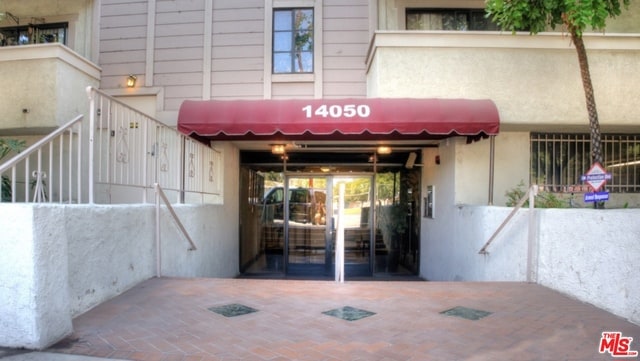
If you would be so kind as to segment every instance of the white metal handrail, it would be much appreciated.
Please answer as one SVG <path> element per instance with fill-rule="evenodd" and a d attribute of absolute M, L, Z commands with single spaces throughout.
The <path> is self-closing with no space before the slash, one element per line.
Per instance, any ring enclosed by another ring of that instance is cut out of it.
<path fill-rule="evenodd" d="M 83 153 L 81 149 L 82 141 L 82 125 L 83 115 L 79 115 L 66 124 L 52 132 L 9 160 L 0 165 L 0 176 L 6 177 L 10 186 L 11 202 L 34 202 L 81 203 L 83 199 L 82 189 Z M 24 183 L 24 189 L 18 189 L 17 184 Z M 0 191 L 4 185 L 3 181 L 0 185 Z M 10 170 L 10 175 L 4 174 Z M 31 197 L 33 187 L 33 199 Z"/>
<path fill-rule="evenodd" d="M 140 112 L 103 92 L 88 86 L 87 91 L 90 101 L 90 118 L 92 131 L 91 142 L 96 144 L 92 148 L 95 152 L 95 169 L 93 185 L 101 188 L 95 193 L 107 196 L 106 203 L 130 202 L 134 200 L 143 203 L 147 203 L 148 191 L 152 191 L 155 183 L 161 184 L 172 200 L 178 203 L 220 203 L 222 195 L 222 153 L 217 150 L 182 134 L 150 116 Z"/>
<path fill-rule="evenodd" d="M 488 254 L 487 250 L 490 244 L 494 241 L 497 236 L 524 204 L 528 198 L 530 209 L 534 208 L 534 201 L 537 194 L 538 189 L 537 185 L 532 185 L 525 193 L 503 222 L 499 226 L 496 230 L 487 241 L 478 253 L 481 254 Z"/>
<path fill-rule="evenodd" d="M 34 144 L 0 166 L 0 174 L 3 180 L 0 184 L 0 191 L 8 197 L 0 200 L 7 202 L 128 203 L 146 203 L 153 193 L 155 183 L 161 184 L 172 203 L 222 203 L 223 156 L 221 151 L 184 135 L 155 119 L 92 87 L 86 87 L 90 102 L 88 118 L 80 115 Z"/>
<path fill-rule="evenodd" d="M 157 277 L 161 277 L 161 236 L 160 228 L 161 224 L 160 219 L 160 200 L 163 201 L 176 225 L 182 234 L 190 244 L 189 251 L 197 250 L 197 247 L 184 226 L 175 212 L 164 192 L 159 184 L 154 185 L 156 196 L 156 233 L 157 269 Z"/>

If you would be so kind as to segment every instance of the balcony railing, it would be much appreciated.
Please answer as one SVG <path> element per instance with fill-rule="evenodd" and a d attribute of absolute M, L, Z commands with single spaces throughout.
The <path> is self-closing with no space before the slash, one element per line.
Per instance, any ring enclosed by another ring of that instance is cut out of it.
<path fill-rule="evenodd" d="M 0 175 L 2 179 L 0 186 L 2 197 L 1 202 L 46 202 L 69 203 L 81 203 L 87 201 L 82 195 L 82 181 L 81 176 L 83 172 L 82 152 L 80 148 L 82 141 L 82 124 L 83 116 L 80 115 L 31 146 L 10 160 L 0 165 Z"/>
<path fill-rule="evenodd" d="M 89 103 L 89 117 L 79 116 L 0 166 L 0 174 L 4 178 L 0 188 L 7 197 L 1 201 L 8 202 L 106 203 L 154 203 L 155 184 L 159 184 L 173 203 L 222 203 L 222 152 L 187 137 L 149 116 L 139 112 L 93 87 L 88 87 Z"/>

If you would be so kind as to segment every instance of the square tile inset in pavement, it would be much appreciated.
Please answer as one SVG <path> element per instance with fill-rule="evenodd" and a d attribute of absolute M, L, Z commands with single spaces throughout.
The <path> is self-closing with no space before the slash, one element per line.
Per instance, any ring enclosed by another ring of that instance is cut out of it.
<path fill-rule="evenodd" d="M 227 305 L 212 307 L 208 308 L 208 310 L 226 317 L 232 317 L 244 315 L 259 311 L 252 308 L 244 305 L 238 304 L 227 304 Z"/>
<path fill-rule="evenodd" d="M 453 316 L 475 321 L 485 317 L 492 314 L 491 312 L 480 310 L 459 306 L 455 307 L 441 312 L 440 313 L 444 315 Z"/>
<path fill-rule="evenodd" d="M 323 314 L 331 316 L 348 321 L 354 321 L 362 319 L 376 314 L 370 311 L 355 308 L 348 306 L 343 307 L 323 312 Z"/>

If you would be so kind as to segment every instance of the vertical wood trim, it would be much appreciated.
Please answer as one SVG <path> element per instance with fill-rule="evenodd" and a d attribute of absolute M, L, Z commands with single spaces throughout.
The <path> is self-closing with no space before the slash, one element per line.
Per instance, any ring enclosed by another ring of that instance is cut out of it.
<path fill-rule="evenodd" d="M 377 29 L 379 20 L 378 19 L 378 0 L 369 0 L 369 5 L 368 3 L 369 9 L 369 40 L 373 39 L 373 35 Z"/>
<path fill-rule="evenodd" d="M 263 84 L 263 99 L 271 99 L 272 95 L 272 56 L 271 56 L 273 41 L 272 37 L 273 19 L 273 0 L 265 0 L 264 29 L 264 61 Z"/>
<path fill-rule="evenodd" d="M 323 24 L 323 0 L 317 0 L 314 7 L 314 76 L 314 98 L 319 99 L 323 98 Z"/>
<path fill-rule="evenodd" d="M 148 0 L 147 19 L 147 30 L 146 43 L 145 86 L 149 87 L 153 86 L 154 66 L 155 37 L 155 30 L 156 0 Z"/>
<path fill-rule="evenodd" d="M 203 85 L 202 94 L 202 99 L 207 100 L 211 99 L 212 73 L 212 41 L 213 19 L 213 1 L 205 1 L 204 26 L 203 58 L 203 77 L 202 81 Z"/>
<path fill-rule="evenodd" d="M 92 31 L 90 41 L 90 57 L 91 61 L 98 65 L 100 50 L 99 43 L 100 45 L 100 34 L 101 4 L 101 0 L 94 0 L 93 5 L 91 23 L 91 27 Z M 89 41 L 89 39 L 85 39 L 85 41 Z"/>

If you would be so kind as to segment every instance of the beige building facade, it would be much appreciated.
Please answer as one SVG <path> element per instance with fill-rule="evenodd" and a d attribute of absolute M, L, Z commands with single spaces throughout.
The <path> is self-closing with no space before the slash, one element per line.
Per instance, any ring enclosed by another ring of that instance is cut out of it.
<path fill-rule="evenodd" d="M 249 124 L 244 132 L 254 136 L 194 134 L 238 159 L 237 164 L 223 172 L 240 172 L 240 184 L 225 184 L 239 194 L 238 199 L 224 199 L 231 209 L 239 208 L 241 220 L 259 204 L 245 199 L 265 197 L 270 185 L 261 184 L 254 195 L 245 180 L 257 175 L 267 179 L 269 173 L 281 173 L 280 187 L 298 172 L 311 179 L 311 154 L 325 153 L 316 168 L 325 165 L 336 179 L 355 171 L 381 179 L 382 165 L 367 165 L 379 145 L 393 148 L 389 171 L 405 181 L 407 160 L 413 157 L 411 170 L 417 179 L 409 188 L 396 189 L 411 195 L 392 194 L 392 204 L 408 196 L 413 240 L 403 241 L 415 259 L 411 274 L 426 272 L 419 251 L 436 238 L 428 229 L 454 226 L 443 216 L 460 205 L 507 205 L 515 188 L 538 184 L 555 195 L 567 207 L 591 207 L 582 197 L 587 190 L 579 177 L 587 171 L 591 161 L 583 159 L 588 138 L 587 113 L 575 49 L 562 29 L 536 35 L 504 33 L 479 20 L 485 2 L 473 0 L 446 1 L 410 0 L 257 0 L 169 1 L 79 0 L 22 2 L 9 0 L 3 2 L 1 26 L 5 46 L 0 47 L 0 71 L 7 84 L 20 84 L 13 89 L 3 87 L 1 134 L 33 140 L 79 113 L 87 113 L 84 88 L 92 85 L 172 127 L 178 127 L 184 102 L 322 100 L 330 111 L 332 102 L 353 99 L 353 109 L 359 109 L 357 99 L 448 99 L 492 101 L 499 115 L 499 133 L 481 132 L 478 140 L 457 131 L 452 123 L 446 135 L 429 133 L 409 136 L 398 129 L 374 136 L 342 137 L 346 126 L 336 125 L 328 137 L 310 132 L 303 136 L 287 136 L 286 131 L 270 136 L 257 136 Z M 640 207 L 640 151 L 640 123 L 633 100 L 640 98 L 640 4 L 635 3 L 603 31 L 586 32 L 585 37 L 602 131 L 606 136 L 607 168 L 613 173 L 608 208 Z M 264 251 L 260 226 L 240 224 L 240 244 L 250 239 L 240 256 L 241 271 L 250 269 L 251 260 Z M 285 146 L 290 157 L 299 156 L 297 164 L 272 157 L 273 144 Z M 370 180 L 367 202 L 382 204 L 374 178 Z M 369 233 L 369 270 L 375 273 L 374 255 L 375 229 Z M 364 161 L 355 160 L 347 154 L 359 152 L 368 156 Z M 338 118 L 346 125 L 350 120 L 342 107 Z M 134 76 L 136 85 L 129 87 L 125 81 Z M 331 241 L 327 241 L 326 253 L 332 254 Z M 213 123 L 217 114 L 207 114 Z"/>

